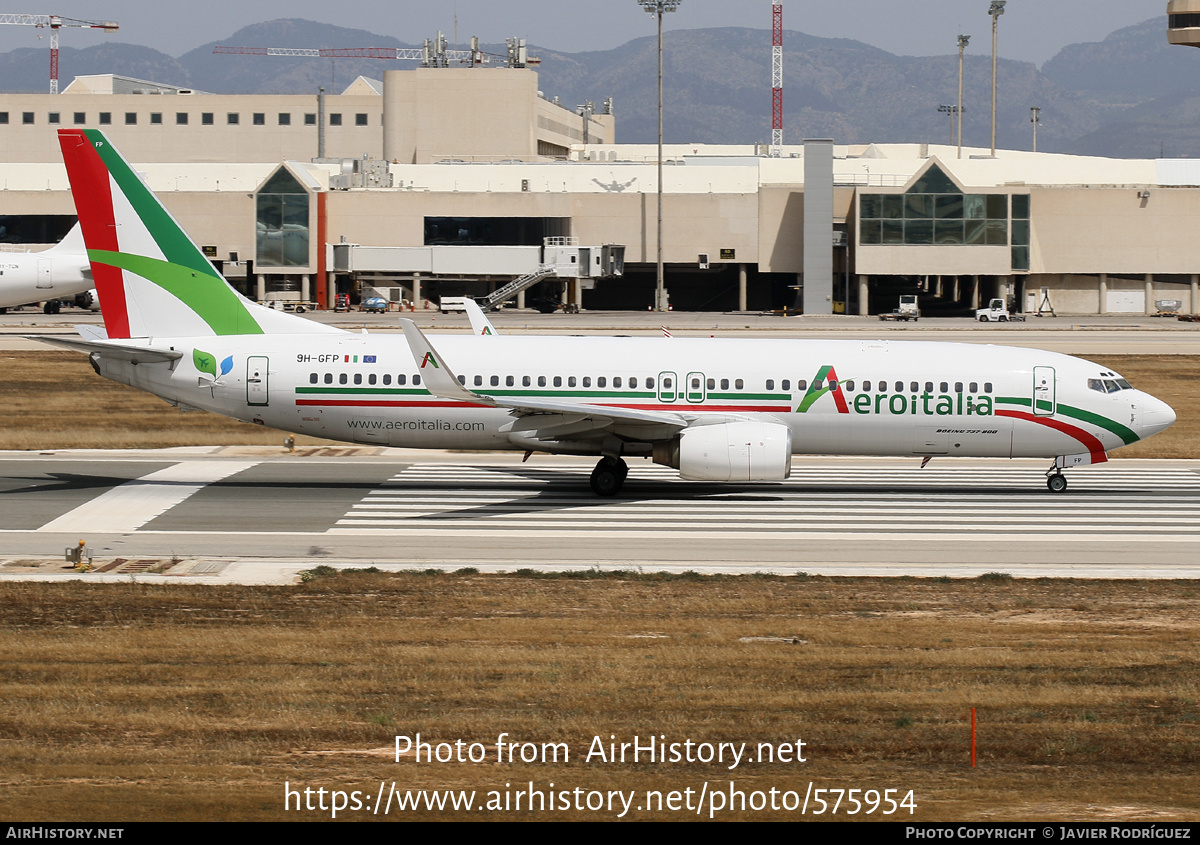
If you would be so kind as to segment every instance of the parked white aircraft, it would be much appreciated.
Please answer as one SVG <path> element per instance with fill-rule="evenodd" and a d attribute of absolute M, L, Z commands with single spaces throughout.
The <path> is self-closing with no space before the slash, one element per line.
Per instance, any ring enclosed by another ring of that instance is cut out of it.
<path fill-rule="evenodd" d="M 88 307 L 97 300 L 93 296 L 88 300 L 87 295 L 93 287 L 90 264 L 86 252 L 80 226 L 78 222 L 56 246 L 40 252 L 0 252 L 0 309 L 45 301 L 45 313 L 58 313 L 60 300 L 75 298 L 80 307 Z"/>
<path fill-rule="evenodd" d="M 94 329 L 79 340 L 42 339 L 87 352 L 98 374 L 151 392 L 181 407 L 200 408 L 257 424 L 351 442 L 418 448 L 512 450 L 600 456 L 590 482 L 597 495 L 615 495 L 624 484 L 629 456 L 678 468 L 683 479 L 718 481 L 781 481 L 789 476 L 792 454 L 1049 458 L 1048 487 L 1065 490 L 1064 468 L 1107 461 L 1106 452 L 1163 431 L 1176 420 L 1172 409 L 1099 364 L 1055 353 L 1005 347 L 923 342 L 494 336 L 477 322 L 472 335 L 427 337 L 410 320 L 402 320 L 403 335 L 351 333 L 250 303 L 230 287 L 98 130 L 60 130 L 60 139 L 104 311 L 105 331 Z"/>

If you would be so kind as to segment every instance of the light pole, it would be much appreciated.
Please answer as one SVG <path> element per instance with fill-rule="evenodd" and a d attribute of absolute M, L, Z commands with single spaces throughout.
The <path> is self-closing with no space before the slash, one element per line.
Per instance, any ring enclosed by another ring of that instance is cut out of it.
<path fill-rule="evenodd" d="M 937 111 L 941 113 L 947 113 L 950 117 L 950 143 L 953 144 L 954 138 L 955 117 L 959 112 L 959 106 L 952 104 L 942 104 L 937 107 Z"/>
<path fill-rule="evenodd" d="M 958 148 L 957 157 L 961 160 L 962 150 L 962 116 L 963 106 L 963 71 L 964 51 L 969 42 L 970 36 L 966 35 L 958 35 L 958 49 L 959 55 L 958 70 L 957 133 L 957 138 Z"/>
<path fill-rule="evenodd" d="M 997 31 L 998 17 L 1003 14 L 1006 0 L 992 0 L 988 13 L 992 18 L 992 75 L 991 98 L 991 156 L 995 158 L 996 146 L 996 111 L 997 89 Z"/>
<path fill-rule="evenodd" d="M 1040 107 L 1031 107 L 1031 116 L 1030 121 L 1033 125 L 1033 152 L 1037 152 L 1037 129 L 1040 122 Z"/>
<path fill-rule="evenodd" d="M 675 11 L 683 0 L 637 0 L 647 13 L 657 16 L 658 38 L 658 102 L 657 193 L 657 274 L 655 311 L 665 311 L 665 287 L 663 257 L 663 72 L 663 14 Z"/>

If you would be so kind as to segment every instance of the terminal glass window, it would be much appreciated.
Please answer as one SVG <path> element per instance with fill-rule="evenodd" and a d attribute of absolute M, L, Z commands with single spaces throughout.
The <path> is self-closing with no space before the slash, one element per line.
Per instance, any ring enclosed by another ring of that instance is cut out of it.
<path fill-rule="evenodd" d="M 240 115 L 237 113 L 227 113 L 227 125 L 238 125 L 240 121 Z"/>
<path fill-rule="evenodd" d="M 329 116 L 329 124 L 332 126 L 342 126 L 342 115 L 339 113 L 331 113 Z"/>
<path fill-rule="evenodd" d="M 61 123 L 60 112 L 49 112 L 48 115 L 48 124 L 55 125 Z"/>
<path fill-rule="evenodd" d="M 262 266 L 281 267 L 296 267 L 309 265 L 309 196 L 302 186 L 286 168 L 280 167 L 259 191 L 256 201 L 257 263 Z"/>
<path fill-rule="evenodd" d="M 933 165 L 905 194 L 861 194 L 860 199 L 860 245 L 1008 245 L 1008 201 L 1005 195 L 964 194 L 938 165 Z"/>
<path fill-rule="evenodd" d="M 202 120 L 202 125 L 210 126 L 214 124 L 214 113 L 205 112 L 201 114 Z"/>
<path fill-rule="evenodd" d="M 99 125 L 110 125 L 112 122 L 112 114 L 109 112 L 100 112 L 99 115 Z"/>
<path fill-rule="evenodd" d="M 289 126 L 291 123 L 291 113 L 278 113 L 278 125 L 283 126 Z"/>
<path fill-rule="evenodd" d="M 35 121 L 33 112 L 23 112 L 22 117 L 22 124 L 29 125 L 34 124 Z"/>
<path fill-rule="evenodd" d="M 9 116 L 8 112 L 0 112 L 0 125 L 9 124 Z"/>
<path fill-rule="evenodd" d="M 315 113 L 306 113 L 304 121 L 305 125 L 310 126 L 316 125 L 316 119 L 317 117 Z"/>
<path fill-rule="evenodd" d="M 252 119 L 253 125 L 257 126 L 261 126 L 265 125 L 265 113 L 253 113 Z"/>
<path fill-rule="evenodd" d="M 136 125 L 138 121 L 137 118 L 138 117 L 136 112 L 127 112 L 124 116 L 124 121 L 126 125 Z"/>
<path fill-rule="evenodd" d="M 163 113 L 153 112 L 150 115 L 150 123 L 153 125 L 162 125 L 163 121 Z"/>
<path fill-rule="evenodd" d="M 1030 267 L 1030 195 L 1013 194 L 1012 199 L 1012 239 L 1011 243 L 1012 261 L 1012 269 L 1019 271 L 1028 271 Z"/>
<path fill-rule="evenodd" d="M 184 112 L 177 112 L 176 115 L 176 121 L 175 121 L 177 125 L 187 125 L 189 121 L 189 117 L 188 113 Z"/>
<path fill-rule="evenodd" d="M 368 115 L 364 113 L 357 113 L 355 116 L 355 126 L 368 126 Z"/>
<path fill-rule="evenodd" d="M 73 115 L 73 121 L 75 125 L 82 125 L 86 123 L 86 112 L 74 112 Z"/>

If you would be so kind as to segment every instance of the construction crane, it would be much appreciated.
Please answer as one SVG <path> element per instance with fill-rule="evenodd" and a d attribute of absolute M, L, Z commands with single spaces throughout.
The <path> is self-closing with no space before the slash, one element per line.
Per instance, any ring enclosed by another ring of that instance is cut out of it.
<path fill-rule="evenodd" d="M 85 21 L 56 15 L 0 14 L 0 25 L 23 25 L 51 29 L 50 94 L 58 94 L 59 66 L 59 30 L 64 27 L 102 29 L 106 33 L 111 33 L 120 29 L 116 21 Z"/>
<path fill-rule="evenodd" d="M 439 32 L 436 39 L 425 39 L 422 48 L 365 47 L 361 48 L 300 48 L 215 46 L 213 54 L 338 58 L 357 58 L 420 61 L 422 67 L 448 67 L 454 62 L 473 66 L 485 64 L 502 64 L 509 67 L 518 68 L 540 64 L 540 59 L 528 57 L 525 39 L 511 38 L 507 40 L 508 56 L 501 56 L 480 51 L 478 37 L 471 37 L 471 50 L 448 50 L 445 37 Z"/>

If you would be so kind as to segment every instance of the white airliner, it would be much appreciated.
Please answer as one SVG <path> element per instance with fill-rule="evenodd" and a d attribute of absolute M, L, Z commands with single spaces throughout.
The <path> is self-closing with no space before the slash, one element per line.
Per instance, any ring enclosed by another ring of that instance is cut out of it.
<path fill-rule="evenodd" d="M 46 302 L 46 313 L 58 313 L 60 300 L 75 299 L 81 307 L 88 307 L 97 300 L 88 294 L 93 287 L 90 267 L 80 226 L 78 222 L 56 246 L 40 252 L 0 252 L 0 310 L 38 302 Z"/>
<path fill-rule="evenodd" d="M 47 341 L 86 351 L 99 375 L 151 392 L 181 407 L 198 408 L 275 428 L 349 442 L 415 448 L 525 451 L 599 456 L 590 484 L 597 495 L 615 495 L 626 481 L 627 458 L 638 457 L 676 468 L 684 479 L 726 482 L 779 481 L 788 478 L 793 454 L 908 456 L 1042 457 L 1054 460 L 1046 475 L 1051 491 L 1066 489 L 1062 469 L 1107 461 L 1106 452 L 1163 431 L 1176 420 L 1171 408 L 1102 366 L 1061 354 L 1016 348 L 927 342 L 498 336 L 479 322 L 471 334 L 426 337 L 410 320 L 401 320 L 403 334 L 351 333 L 250 303 L 231 288 L 98 130 L 60 130 L 59 135 L 103 308 L 105 330 L 94 328 L 81 339 Z"/>

